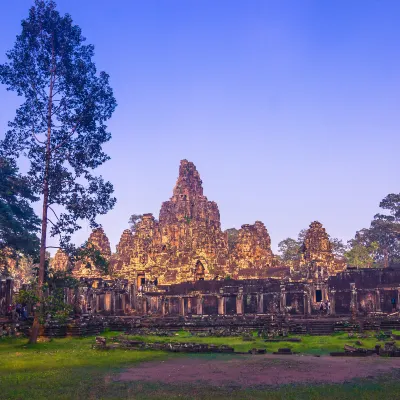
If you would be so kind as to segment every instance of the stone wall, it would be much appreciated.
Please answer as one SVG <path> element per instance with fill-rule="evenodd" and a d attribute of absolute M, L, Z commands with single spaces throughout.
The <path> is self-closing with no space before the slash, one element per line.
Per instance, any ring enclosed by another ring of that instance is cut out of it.
<path fill-rule="evenodd" d="M 295 315 L 307 314 L 311 308 L 308 304 L 310 300 L 306 285 L 301 283 L 282 282 L 276 279 L 254 280 L 201 281 L 193 283 L 188 282 L 163 288 L 159 287 L 157 292 L 146 292 L 140 297 L 139 302 L 140 314 L 153 314 L 165 316 L 188 315 L 232 315 L 255 314 L 282 314 L 289 313 Z"/>
<path fill-rule="evenodd" d="M 83 279 L 82 277 L 79 287 L 71 289 L 67 288 L 64 290 L 65 296 L 65 301 L 73 306 L 75 314 L 82 315 L 94 315 L 98 314 L 103 315 L 131 315 L 135 307 L 134 302 L 135 288 L 126 280 L 105 280 L 101 278 Z"/>
<path fill-rule="evenodd" d="M 400 269 L 393 269 L 389 268 L 379 269 L 370 269 L 347 270 L 329 278 L 328 281 L 329 290 L 333 299 L 336 311 L 340 313 L 351 312 L 357 314 L 366 314 L 379 312 L 390 313 L 400 310 Z"/>

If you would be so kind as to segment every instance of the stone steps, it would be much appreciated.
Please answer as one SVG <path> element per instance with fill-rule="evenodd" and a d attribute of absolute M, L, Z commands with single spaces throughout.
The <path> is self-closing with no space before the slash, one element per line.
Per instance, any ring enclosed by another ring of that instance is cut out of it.
<path fill-rule="evenodd" d="M 392 321 L 382 321 L 380 325 L 380 329 L 383 330 L 400 330 L 400 321 L 396 320 Z"/>
<path fill-rule="evenodd" d="M 333 323 L 330 321 L 314 321 L 316 322 L 311 322 L 308 327 L 309 333 L 312 335 L 329 335 L 333 333 L 334 331 Z"/>

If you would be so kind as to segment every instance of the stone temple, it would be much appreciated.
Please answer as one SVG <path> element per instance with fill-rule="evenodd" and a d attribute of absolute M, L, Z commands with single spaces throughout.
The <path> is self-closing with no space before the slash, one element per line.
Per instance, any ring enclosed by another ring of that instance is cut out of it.
<path fill-rule="evenodd" d="M 114 253 L 103 228 L 94 229 L 86 245 L 99 251 L 109 264 L 108 275 L 104 276 L 88 258 L 72 264 L 66 255 L 58 251 L 52 262 L 52 268 L 58 270 L 72 270 L 73 275 L 80 280 L 80 285 L 64 291 L 66 301 L 73 305 L 75 313 L 83 318 L 101 316 L 102 323 L 109 323 L 103 317 L 117 318 L 124 326 L 114 326 L 113 329 L 140 327 L 212 330 L 222 326 L 239 331 L 245 328 L 259 328 L 273 330 L 280 326 L 294 333 L 309 333 L 329 329 L 324 333 L 345 328 L 356 316 L 364 327 L 383 329 L 384 316 L 390 319 L 394 312 L 400 312 L 400 268 L 355 269 L 347 266 L 344 260 L 334 256 L 328 234 L 319 221 L 312 222 L 307 231 L 297 260 L 286 265 L 271 251 L 271 237 L 262 221 L 242 225 L 241 229 L 221 230 L 219 206 L 204 195 L 200 175 L 192 162 L 181 160 L 178 177 L 170 199 L 162 203 L 158 219 L 151 214 L 144 214 L 133 230 L 124 230 Z M 13 279 L 0 279 L 0 314 L 4 313 L 13 290 Z M 330 304 L 327 326 L 320 327 L 320 302 Z M 377 316 L 372 325 L 366 316 Z M 344 318 L 346 322 L 343 326 L 338 323 Z"/>
<path fill-rule="evenodd" d="M 238 230 L 222 231 L 218 206 L 204 195 L 202 181 L 194 164 L 186 160 L 181 160 L 178 177 L 170 199 L 162 203 L 158 219 L 151 214 L 144 214 L 132 232 L 129 228 L 123 232 L 116 248 L 116 252 L 112 253 L 109 241 L 102 227 L 94 230 L 88 240 L 88 245 L 98 250 L 109 263 L 109 275 L 105 276 L 87 260 L 82 260 L 70 266 L 66 256 L 61 252 L 57 252 L 52 265 L 54 269 L 72 269 L 74 276 L 80 279 L 84 288 L 83 305 L 99 312 L 153 314 L 187 314 L 202 315 L 206 313 L 278 313 L 288 309 L 295 314 L 308 314 L 317 309 L 320 301 L 332 297 L 328 280 L 346 269 L 345 262 L 334 257 L 328 235 L 320 222 L 313 221 L 307 231 L 298 259 L 290 265 L 284 265 L 271 249 L 271 239 L 264 222 L 256 221 L 252 224 L 245 224 Z"/>
<path fill-rule="evenodd" d="M 252 224 L 246 224 L 238 231 L 236 243 L 232 249 L 228 248 L 228 234 L 221 230 L 220 216 L 218 205 L 203 194 L 203 188 L 199 173 L 193 163 L 182 159 L 179 169 L 179 175 L 170 200 L 162 204 L 158 220 L 151 214 L 144 214 L 133 234 L 129 229 L 123 232 L 115 254 L 111 254 L 110 244 L 104 232 L 101 228 L 94 231 L 87 241 L 98 248 L 110 262 L 110 277 L 126 279 L 138 282 L 156 281 L 160 284 L 173 284 L 201 280 L 215 280 L 229 277 L 233 279 L 260 279 L 270 277 L 282 277 L 289 272 L 289 269 L 279 264 L 271 249 L 271 239 L 265 226 L 260 220 Z M 85 262 L 74 265 L 74 276 L 79 277 L 101 277 L 95 269 L 86 268 Z M 56 255 L 56 265 L 60 255 Z"/>

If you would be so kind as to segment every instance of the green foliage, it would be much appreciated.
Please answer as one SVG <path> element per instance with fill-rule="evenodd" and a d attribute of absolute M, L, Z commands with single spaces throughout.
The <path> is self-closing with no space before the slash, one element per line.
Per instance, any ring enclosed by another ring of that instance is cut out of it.
<path fill-rule="evenodd" d="M 359 242 L 356 240 L 352 240 L 350 243 L 350 250 L 344 253 L 345 258 L 350 265 L 361 268 L 370 268 L 374 266 L 374 261 L 376 252 L 379 246 L 377 242 L 373 242 L 367 245 Z"/>
<path fill-rule="evenodd" d="M 35 0 L 28 17 L 21 23 L 22 31 L 17 37 L 13 48 L 6 53 L 7 62 L 0 66 L 0 83 L 5 85 L 7 90 L 13 91 L 23 98 L 13 121 L 9 122 L 9 129 L 0 145 L 0 155 L 15 160 L 22 155 L 30 161 L 28 176 L 32 192 L 43 199 L 42 227 L 38 276 L 38 293 L 40 298 L 45 272 L 45 257 L 48 223 L 51 223 L 50 234 L 59 237 L 60 247 L 70 256 L 76 249 L 70 242 L 72 234 L 81 228 L 81 220 L 87 220 L 92 228 L 97 227 L 96 217 L 109 211 L 115 204 L 112 184 L 91 172 L 109 159 L 101 147 L 112 138 L 105 124 L 116 108 L 116 101 L 109 83 L 109 75 L 103 71 L 98 74 L 93 60 L 94 46 L 86 44 L 80 28 L 74 24 L 70 15 L 60 15 L 53 0 Z M 39 328 L 37 314 L 32 329 L 31 341 L 36 342 Z"/>
<path fill-rule="evenodd" d="M 7 62 L 0 66 L 0 83 L 24 98 L 0 146 L 0 153 L 14 159 L 22 155 L 30 160 L 29 184 L 34 194 L 43 197 L 45 208 L 44 218 L 51 223 L 51 235 L 60 237 L 61 248 L 73 250 L 69 244 L 71 235 L 80 228 L 80 220 L 88 220 L 92 227 L 96 227 L 96 215 L 105 213 L 114 206 L 116 200 L 112 197 L 113 187 L 100 176 L 94 176 L 91 172 L 110 158 L 103 152 L 102 145 L 111 139 L 111 135 L 107 130 L 106 122 L 111 116 L 116 106 L 116 102 L 109 84 L 109 77 L 104 71 L 98 74 L 93 60 L 94 46 L 86 44 L 80 28 L 74 24 L 70 15 L 60 15 L 53 0 L 35 0 L 28 17 L 22 21 L 22 31 L 17 37 L 13 48 L 6 53 Z M 62 210 L 59 215 L 55 214 L 55 210 Z"/>
<path fill-rule="evenodd" d="M 291 238 L 287 238 L 278 243 L 278 250 L 280 254 L 281 259 L 285 262 L 292 262 L 298 259 L 301 247 L 301 243 Z"/>
<path fill-rule="evenodd" d="M 85 242 L 79 249 L 74 261 L 81 260 L 85 263 L 86 268 L 99 270 L 102 274 L 107 275 L 109 272 L 109 261 L 104 257 L 99 249 L 88 242 Z"/>
<path fill-rule="evenodd" d="M 307 229 L 303 229 L 299 232 L 298 236 L 297 241 L 301 247 L 301 245 L 302 245 L 304 241 L 308 230 Z"/>
<path fill-rule="evenodd" d="M 373 261 L 378 265 L 382 267 L 387 267 L 392 264 L 400 264 L 400 194 L 389 194 L 381 201 L 379 206 L 384 210 L 389 212 L 385 214 L 379 213 L 375 215 L 371 223 L 370 228 L 361 230 L 357 232 L 355 238 L 350 243 L 352 248 L 356 247 L 356 253 L 362 253 L 362 255 L 369 252 L 366 249 L 370 248 L 369 257 L 373 256 Z M 373 253 L 371 247 L 374 249 Z"/>
<path fill-rule="evenodd" d="M 186 223 L 189 225 L 191 221 L 191 218 L 189 216 L 185 216 L 184 218 Z"/>
<path fill-rule="evenodd" d="M 64 302 L 64 293 L 62 289 L 54 289 L 51 295 L 44 297 L 44 301 L 42 315 L 42 323 L 44 323 L 48 317 L 61 323 L 64 323 L 70 316 L 74 308 L 71 305 Z"/>
<path fill-rule="evenodd" d="M 329 238 L 331 246 L 332 251 L 335 256 L 339 256 L 340 257 L 344 256 L 345 253 L 347 249 L 346 250 L 346 246 L 341 239 L 335 238 Z"/>
<path fill-rule="evenodd" d="M 375 258 L 382 266 L 387 267 L 392 263 L 400 263 L 400 223 L 395 221 L 390 218 L 385 218 L 381 215 L 377 215 L 371 223 L 371 225 L 367 232 L 369 242 L 376 242 L 378 246 Z"/>
<path fill-rule="evenodd" d="M 37 197 L 33 194 L 28 180 L 20 175 L 17 168 L 16 163 L 12 160 L 0 157 L 0 254 L 4 257 L 16 258 L 22 254 L 26 256 L 38 256 L 39 241 L 36 235 L 39 229 L 39 225 L 40 221 L 30 205 L 30 201 L 36 201 Z"/>
<path fill-rule="evenodd" d="M 15 302 L 17 303 L 29 305 L 33 305 L 37 303 L 38 302 L 38 298 L 36 290 L 32 289 L 21 289 L 15 297 Z"/>
<path fill-rule="evenodd" d="M 42 306 L 40 309 L 40 313 L 39 317 L 42 324 L 49 318 L 56 320 L 61 323 L 65 323 L 68 318 L 70 317 L 73 310 L 72 306 L 64 302 L 64 293 L 62 287 L 52 290 L 51 295 L 45 296 L 43 297 Z M 38 303 L 39 299 L 37 295 L 37 290 L 36 285 L 32 285 L 29 289 L 20 290 L 15 299 L 16 303 L 25 304 L 30 306 L 34 306 Z M 47 287 L 46 285 L 43 288 L 44 291 Z"/>
<path fill-rule="evenodd" d="M 73 277 L 70 271 L 56 271 L 50 268 L 50 269 L 47 275 L 46 283 L 51 290 L 58 288 L 77 288 L 81 286 L 81 282 L 77 279 Z"/>

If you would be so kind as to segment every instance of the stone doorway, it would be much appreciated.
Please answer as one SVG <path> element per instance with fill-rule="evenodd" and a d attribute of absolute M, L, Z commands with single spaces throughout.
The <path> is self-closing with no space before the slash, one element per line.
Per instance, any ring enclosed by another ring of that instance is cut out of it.
<path fill-rule="evenodd" d="M 145 285 L 145 274 L 143 273 L 138 273 L 137 278 L 137 288 L 142 288 L 142 290 Z"/>
<path fill-rule="evenodd" d="M 318 289 L 315 292 L 315 299 L 316 303 L 318 303 L 322 301 L 322 290 Z"/>
<path fill-rule="evenodd" d="M 229 297 L 225 297 L 225 304 L 226 314 L 230 315 L 235 314 L 236 314 L 237 310 L 236 305 L 236 296 L 227 296 Z"/>

